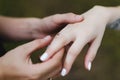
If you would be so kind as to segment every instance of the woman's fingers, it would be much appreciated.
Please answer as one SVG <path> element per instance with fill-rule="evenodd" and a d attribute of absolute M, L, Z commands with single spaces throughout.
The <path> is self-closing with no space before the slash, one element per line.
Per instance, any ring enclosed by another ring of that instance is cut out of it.
<path fill-rule="evenodd" d="M 70 38 L 69 40 L 65 35 L 59 34 L 58 33 L 50 45 L 45 52 L 40 58 L 41 61 L 45 61 L 49 59 L 51 57 L 62 48 L 70 42 Z"/>
<path fill-rule="evenodd" d="M 90 71 L 91 70 L 92 62 L 93 61 L 95 57 L 101 42 L 101 39 L 103 38 L 96 38 L 91 44 L 87 54 L 85 58 L 85 68 Z"/>
<path fill-rule="evenodd" d="M 70 70 L 72 66 L 72 65 L 74 62 L 76 58 L 79 54 L 83 48 L 86 44 L 86 41 L 84 39 L 86 38 L 82 38 L 77 40 L 76 40 L 70 48 L 67 53 L 64 63 L 63 68 L 61 74 L 63 77 L 64 75 L 65 77 L 66 73 L 67 75 Z"/>

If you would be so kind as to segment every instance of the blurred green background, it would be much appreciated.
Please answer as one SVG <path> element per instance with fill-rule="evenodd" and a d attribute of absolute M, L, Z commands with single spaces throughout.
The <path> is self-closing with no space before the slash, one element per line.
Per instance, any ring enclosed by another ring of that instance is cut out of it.
<path fill-rule="evenodd" d="M 77 58 L 71 71 L 66 77 L 60 77 L 55 80 L 120 80 L 120 41 L 120 31 L 110 30 L 112 29 L 107 29 L 105 33 L 105 35 L 103 39 L 102 44 L 97 54 L 96 58 L 93 63 L 92 69 L 89 73 L 86 69 L 85 71 L 83 60 L 84 62 L 84 57 L 86 52 L 87 46 L 86 47 L 82 52 L 78 58 Z M 0 0 L 0 15 L 16 17 L 40 17 L 40 18 L 54 14 L 59 13 L 73 12 L 79 14 L 80 14 L 86 11 L 91 8 L 95 5 L 112 6 L 116 6 L 120 4 L 120 0 Z M 15 47 L 20 44 L 25 43 L 23 42 L 18 42 L 16 43 L 9 43 L 5 44 L 6 49 L 9 50 Z M 40 54 L 36 54 L 32 56 L 34 62 L 38 60 L 36 57 Z"/>

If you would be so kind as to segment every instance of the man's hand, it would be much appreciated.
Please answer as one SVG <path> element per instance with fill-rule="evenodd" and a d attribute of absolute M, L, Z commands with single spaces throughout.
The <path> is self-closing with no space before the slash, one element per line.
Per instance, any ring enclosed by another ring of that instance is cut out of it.
<path fill-rule="evenodd" d="M 44 47 L 50 43 L 51 39 L 51 38 L 52 37 L 48 36 L 43 39 L 38 39 L 28 43 L 20 46 L 12 50 L 7 53 L 2 57 L 0 59 L 0 73 L 1 71 L 0 79 L 3 80 L 45 80 L 52 77 L 53 77 L 60 72 L 62 65 L 61 61 L 62 63 L 63 52 L 64 52 L 62 48 L 54 57 L 53 57 L 49 60 L 45 62 L 42 63 L 32 64 L 32 62 L 30 58 L 31 54 L 35 51 L 39 49 Z"/>
<path fill-rule="evenodd" d="M 31 39 L 42 38 L 48 35 L 53 34 L 57 34 L 55 33 L 59 31 L 59 29 L 61 29 L 66 25 L 69 23 L 81 22 L 83 19 L 83 17 L 82 16 L 71 13 L 67 13 L 65 14 L 58 14 L 43 18 L 44 19 L 34 18 L 12 18 L 4 17 L 0 17 L 0 23 L 1 31 L 0 31 L 1 33 L 0 34 L 5 37 L 5 36 L 10 39 L 17 40 L 23 40 L 28 39 L 26 40 Z"/>

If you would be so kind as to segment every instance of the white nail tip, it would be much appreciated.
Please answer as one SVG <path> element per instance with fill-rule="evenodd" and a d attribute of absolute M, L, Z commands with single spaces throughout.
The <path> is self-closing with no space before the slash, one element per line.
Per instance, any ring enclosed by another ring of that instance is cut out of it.
<path fill-rule="evenodd" d="M 90 61 L 88 64 L 88 69 L 90 72 L 91 68 L 92 65 Z"/>
<path fill-rule="evenodd" d="M 46 53 L 44 53 L 40 58 L 41 61 L 45 61 L 48 57 L 48 54 Z"/>
<path fill-rule="evenodd" d="M 65 76 L 67 72 L 65 68 L 63 68 L 61 74 L 61 76 Z"/>

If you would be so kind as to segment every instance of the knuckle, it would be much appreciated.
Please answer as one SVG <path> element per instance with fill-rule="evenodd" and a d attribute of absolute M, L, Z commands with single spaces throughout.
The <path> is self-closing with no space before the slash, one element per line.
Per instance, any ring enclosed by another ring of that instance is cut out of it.
<path fill-rule="evenodd" d="M 65 36 L 60 33 L 58 33 L 55 38 L 57 40 L 61 41 L 61 44 L 65 44 L 66 43 L 66 39 Z"/>
<path fill-rule="evenodd" d="M 52 22 L 58 24 L 59 23 L 59 19 L 61 15 L 62 14 L 56 14 L 51 17 Z"/>

